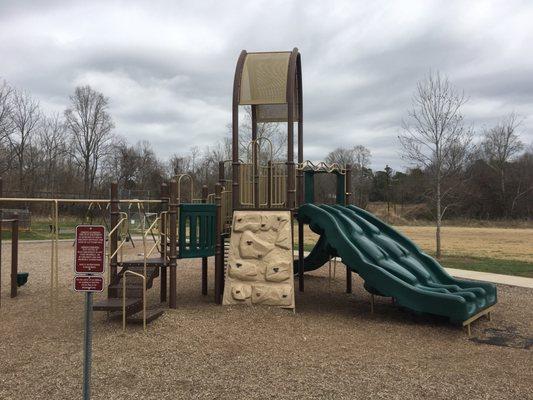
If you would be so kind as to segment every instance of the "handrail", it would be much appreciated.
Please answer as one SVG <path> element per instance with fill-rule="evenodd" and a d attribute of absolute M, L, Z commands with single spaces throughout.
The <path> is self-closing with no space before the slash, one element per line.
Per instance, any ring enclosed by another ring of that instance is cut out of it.
<path fill-rule="evenodd" d="M 177 200 L 178 204 L 181 203 L 181 182 L 183 178 L 188 178 L 190 183 L 190 191 L 191 203 L 193 198 L 194 192 L 194 185 L 192 176 L 189 174 L 178 174 L 180 175 L 176 175 L 177 181 Z M 176 199 L 172 199 L 173 202 Z"/>
<path fill-rule="evenodd" d="M 143 301 L 142 299 L 143 305 L 143 330 L 146 331 L 146 276 L 129 270 L 125 270 L 123 276 L 122 304 L 123 324 L 123 332 L 126 328 L 126 278 L 127 274 L 131 274 L 138 277 L 142 278 L 143 282 Z"/>
<path fill-rule="evenodd" d="M 297 170 L 301 170 L 304 171 L 308 170 L 316 172 L 325 172 L 329 173 L 334 172 L 338 172 L 345 175 L 346 169 L 342 164 L 336 163 L 328 164 L 322 161 L 316 164 L 309 160 L 305 160 L 304 162 L 297 165 Z"/>
<path fill-rule="evenodd" d="M 92 203 L 109 204 L 111 200 L 105 199 L 85 199 L 49 198 L 22 198 L 6 197 L 2 197 L 0 200 L 2 202 L 45 202 L 52 203 L 56 202 L 61 203 L 84 203 L 88 204 Z M 143 200 L 137 199 L 121 199 L 117 201 L 120 203 L 126 203 L 158 204 L 163 202 L 159 199 L 147 199 Z"/>
<path fill-rule="evenodd" d="M 121 238 L 120 242 L 115 251 L 111 254 L 111 239 L 112 235 L 116 230 L 120 228 L 123 223 L 127 226 L 129 225 L 128 215 L 124 212 L 118 212 L 122 217 L 113 228 L 109 231 L 108 236 L 109 246 L 108 257 L 108 266 L 112 259 L 117 255 L 120 249 L 120 265 L 123 261 L 123 251 L 122 246 L 126 243 L 127 239 L 127 235 L 120 234 Z M 111 268 L 109 268 L 109 281 L 111 284 Z"/>
<path fill-rule="evenodd" d="M 167 259 L 167 241 L 168 235 L 167 231 L 169 230 L 168 225 L 168 211 L 162 211 L 159 218 L 160 222 L 159 231 L 159 243 L 161 247 L 163 255 L 163 259 L 165 263 Z M 165 230 L 161 229 L 163 228 L 163 221 L 167 222 L 166 223 L 165 226 Z M 163 236 L 164 238 L 164 243 L 163 240 Z"/>
<path fill-rule="evenodd" d="M 157 239 L 155 239 L 155 237 L 152 232 L 156 224 L 161 221 L 161 216 L 158 216 L 153 222 L 146 230 L 143 234 L 143 254 L 145 255 L 145 259 L 151 255 L 153 251 L 161 242 L 161 238 Z M 152 233 L 152 237 L 153 237 L 155 242 L 148 252 L 146 252 L 145 242 L 146 236 L 147 238 L 148 233 Z"/>

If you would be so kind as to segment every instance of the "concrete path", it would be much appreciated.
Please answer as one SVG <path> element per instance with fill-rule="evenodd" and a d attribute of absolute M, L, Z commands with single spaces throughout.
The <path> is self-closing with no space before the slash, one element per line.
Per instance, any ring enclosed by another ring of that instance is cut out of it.
<path fill-rule="evenodd" d="M 457 278 L 475 280 L 520 287 L 529 288 L 533 288 L 533 278 L 529 278 L 509 275 L 498 274 L 483 272 L 448 268 L 444 268 L 449 274 Z M 304 252 L 306 257 L 310 252 Z M 295 258 L 299 254 L 295 251 Z M 341 258 L 336 258 L 339 263 Z"/>
<path fill-rule="evenodd" d="M 449 268 L 444 269 L 451 275 L 455 277 L 460 278 L 475 280 L 490 282 L 500 284 L 515 286 L 529 288 L 533 288 L 533 278 L 529 278 L 516 276 L 497 274 L 484 272 L 465 270 Z"/>

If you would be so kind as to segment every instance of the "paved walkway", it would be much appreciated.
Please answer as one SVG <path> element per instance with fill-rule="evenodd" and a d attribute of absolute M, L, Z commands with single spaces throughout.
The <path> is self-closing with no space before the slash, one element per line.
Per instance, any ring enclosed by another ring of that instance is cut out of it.
<path fill-rule="evenodd" d="M 465 279 L 475 280 L 520 287 L 529 288 L 533 288 L 533 278 L 529 278 L 509 275 L 498 274 L 483 272 L 448 268 L 444 268 L 449 274 L 455 277 Z M 304 252 L 306 257 L 310 252 Z M 340 257 L 336 260 L 340 263 Z M 295 255 L 297 258 L 297 251 L 295 251 Z"/>
<path fill-rule="evenodd" d="M 533 288 L 533 278 L 529 278 L 516 276 L 497 274 L 484 272 L 465 270 L 449 268 L 444 269 L 451 275 L 455 277 L 460 278 L 475 280 L 484 281 L 495 283 L 528 288 Z"/>

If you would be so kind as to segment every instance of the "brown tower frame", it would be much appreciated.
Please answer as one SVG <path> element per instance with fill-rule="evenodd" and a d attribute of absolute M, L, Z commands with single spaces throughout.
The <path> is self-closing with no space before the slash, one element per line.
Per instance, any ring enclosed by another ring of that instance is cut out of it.
<path fill-rule="evenodd" d="M 243 103 L 241 97 L 241 89 L 244 69 L 247 57 L 251 55 L 265 55 L 288 54 L 287 76 L 285 84 L 286 90 L 284 103 L 277 102 L 276 105 L 287 105 L 287 118 L 277 118 L 275 122 L 287 122 L 287 164 L 286 209 L 294 210 L 296 206 L 303 204 L 303 173 L 298 171 L 298 182 L 296 182 L 296 171 L 294 159 L 294 123 L 297 122 L 297 129 L 298 163 L 303 163 L 303 101 L 301 55 L 296 47 L 290 52 L 249 52 L 242 50 L 237 62 L 234 79 L 232 113 L 232 210 L 239 210 L 242 206 L 239 191 L 240 180 L 239 171 L 240 166 L 239 153 L 239 106 L 250 104 L 252 113 L 252 141 L 257 140 L 258 107 L 263 106 L 274 105 L 273 103 L 257 101 L 253 103 Z M 296 183 L 298 183 L 298 198 L 296 198 Z M 258 157 L 253 157 L 256 164 Z M 257 151 L 254 145 L 253 152 Z"/>

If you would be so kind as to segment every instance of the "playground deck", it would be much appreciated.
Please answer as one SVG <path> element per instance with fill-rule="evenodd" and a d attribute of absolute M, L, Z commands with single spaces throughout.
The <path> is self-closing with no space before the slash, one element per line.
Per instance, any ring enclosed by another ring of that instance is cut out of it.
<path fill-rule="evenodd" d="M 124 334 L 120 321 L 107 323 L 105 313 L 94 313 L 93 399 L 234 398 L 385 398 L 389 399 L 422 398 L 529 398 L 533 397 L 531 355 L 533 324 L 533 290 L 498 285 L 499 302 L 492 315 L 492 321 L 482 318 L 473 326 L 471 339 L 459 328 L 429 317 L 419 317 L 400 311 L 388 299 L 376 298 L 375 314 L 370 314 L 369 295 L 362 288 L 360 279 L 354 276 L 354 294 L 344 294 L 344 269 L 337 264 L 337 279 L 329 284 L 327 268 L 310 273 L 306 279 L 306 294 L 296 293 L 296 313 L 275 308 L 221 307 L 212 303 L 213 283 L 213 261 L 209 261 L 209 297 L 201 296 L 200 260 L 180 260 L 178 264 L 178 309 L 169 310 L 144 333 L 141 326 L 130 325 Z M 25 243 L 21 244 L 20 264 L 32 277 L 16 299 L 4 301 L 0 312 L 0 399 L 77 398 L 80 392 L 83 327 L 83 297 L 69 289 L 72 284 L 72 243 L 60 242 L 58 313 L 49 311 L 49 268 L 41 261 L 49 256 L 49 243 Z M 149 293 L 149 304 L 157 304 L 159 279 Z M 128 255 L 136 259 L 138 250 L 127 247 Z M 2 294 L 8 294 L 8 280 L 3 280 Z"/>

